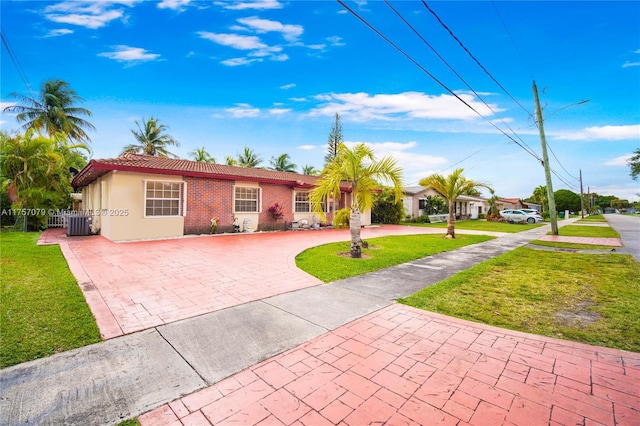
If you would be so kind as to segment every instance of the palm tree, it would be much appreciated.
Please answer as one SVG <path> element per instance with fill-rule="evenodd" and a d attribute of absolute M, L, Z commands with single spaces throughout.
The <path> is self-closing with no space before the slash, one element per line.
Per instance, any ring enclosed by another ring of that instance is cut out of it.
<path fill-rule="evenodd" d="M 488 185 L 481 182 L 471 180 L 462 176 L 463 169 L 459 168 L 446 177 L 436 174 L 430 176 L 419 181 L 419 185 L 432 188 L 443 196 L 448 201 L 449 213 L 447 225 L 447 238 L 455 238 L 455 202 L 458 197 L 467 193 L 471 190 L 480 187 L 491 189 Z"/>
<path fill-rule="evenodd" d="M 546 186 L 539 186 L 535 188 L 533 193 L 532 198 L 535 202 L 541 206 L 541 212 L 548 210 L 548 204 L 547 199 L 548 195 Z"/>
<path fill-rule="evenodd" d="M 194 160 L 195 161 L 199 162 L 214 163 L 215 165 L 216 161 L 215 158 L 210 155 L 206 150 L 204 146 L 191 151 L 189 154 Z"/>
<path fill-rule="evenodd" d="M 295 172 L 297 166 L 291 162 L 289 154 L 285 153 L 277 157 L 273 157 L 270 161 L 271 166 L 270 169 L 278 171 L 287 172 Z"/>
<path fill-rule="evenodd" d="M 382 186 L 381 180 L 389 184 L 396 200 L 402 198 L 402 171 L 395 160 L 389 157 L 376 161 L 372 149 L 361 143 L 350 149 L 344 144 L 339 144 L 337 155 L 325 168 L 315 188 L 309 192 L 314 211 L 322 214 L 322 204 L 330 198 L 339 199 L 341 185 L 347 184 L 351 186 L 350 226 L 351 238 L 351 257 L 356 258 L 361 257 L 362 241 L 360 235 L 361 221 L 359 212 L 373 208 L 373 196 Z"/>
<path fill-rule="evenodd" d="M 251 149 L 245 146 L 242 154 L 238 155 L 238 165 L 242 167 L 250 168 L 254 168 L 258 167 L 261 162 L 264 160 L 260 157 Z"/>
<path fill-rule="evenodd" d="M 23 105 L 12 105 L 4 109 L 5 112 L 16 112 L 18 122 L 25 122 L 22 127 L 25 131 L 32 129 L 38 132 L 43 132 L 52 139 L 56 133 L 64 132 L 69 139 L 84 142 L 90 142 L 90 137 L 86 134 L 85 129 L 95 130 L 94 125 L 80 117 L 92 115 L 89 110 L 74 105 L 83 100 L 75 90 L 71 89 L 68 83 L 61 80 L 56 79 L 45 81 L 41 86 L 39 98 L 33 98 L 17 93 L 11 93 L 10 96 L 17 98 L 21 101 Z"/>
<path fill-rule="evenodd" d="M 304 165 L 302 169 L 302 173 L 305 175 L 316 176 L 320 174 L 320 171 L 316 169 L 313 166 L 309 165 Z"/>
<path fill-rule="evenodd" d="M 235 158 L 231 156 L 226 156 L 225 160 L 225 164 L 231 166 L 238 166 L 238 160 Z"/>
<path fill-rule="evenodd" d="M 152 117 L 147 120 L 143 120 L 142 124 L 135 120 L 138 130 L 130 130 L 140 144 L 130 144 L 124 148 L 123 153 L 135 153 L 161 157 L 169 157 L 178 158 L 178 156 L 168 151 L 167 148 L 170 145 L 179 146 L 179 142 L 169 135 L 163 132 L 168 128 L 164 125 L 158 124 L 158 120 Z"/>

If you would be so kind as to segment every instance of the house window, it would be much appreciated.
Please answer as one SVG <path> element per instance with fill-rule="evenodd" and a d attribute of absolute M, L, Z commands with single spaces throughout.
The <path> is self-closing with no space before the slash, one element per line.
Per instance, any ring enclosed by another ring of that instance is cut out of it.
<path fill-rule="evenodd" d="M 234 211 L 244 213 L 252 213 L 259 212 L 259 204 L 260 188 L 254 187 L 235 187 L 234 196 Z"/>
<path fill-rule="evenodd" d="M 295 213 L 302 213 L 311 212 L 311 203 L 309 197 L 309 192 L 295 192 Z"/>
<path fill-rule="evenodd" d="M 309 196 L 309 192 L 295 192 L 295 213 L 308 213 L 313 211 L 312 203 Z M 326 207 L 326 202 L 321 202 L 321 208 L 323 212 L 327 212 Z"/>
<path fill-rule="evenodd" d="M 181 211 L 183 187 L 181 182 L 146 181 L 145 212 L 145 216 L 180 216 Z"/>

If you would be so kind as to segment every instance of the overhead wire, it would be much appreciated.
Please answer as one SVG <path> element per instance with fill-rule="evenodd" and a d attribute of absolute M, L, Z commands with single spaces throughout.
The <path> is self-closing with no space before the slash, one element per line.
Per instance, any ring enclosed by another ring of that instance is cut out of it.
<path fill-rule="evenodd" d="M 451 70 L 467 87 L 500 121 L 504 125 L 509 129 L 514 136 L 518 138 L 527 151 L 535 153 L 517 133 L 503 120 L 483 98 L 483 97 L 474 90 L 471 86 L 439 53 L 400 13 L 399 11 L 392 6 L 388 0 L 384 0 L 385 4 L 403 21 L 424 44 Z"/>
<path fill-rule="evenodd" d="M 441 25 L 462 48 L 476 63 L 496 84 L 506 94 L 529 115 L 534 115 L 526 108 L 501 85 L 497 80 L 480 62 L 467 48 L 453 32 L 428 5 L 425 0 L 422 0 L 422 2 L 425 7 L 436 19 Z"/>
<path fill-rule="evenodd" d="M 32 98 L 36 98 L 35 97 L 34 93 L 23 69 L 19 62 L 17 57 L 11 48 L 7 39 L 4 32 L 0 31 L 0 36 L 2 43 L 7 51 L 7 52 L 17 71 L 23 83 L 31 95 Z"/>
<path fill-rule="evenodd" d="M 472 106 L 437 78 L 412 57 L 361 16 L 341 0 L 337 0 L 337 2 L 385 41 L 393 47 L 448 92 L 497 130 L 519 146 L 539 161 L 543 161 L 536 153 L 529 150 L 516 140 L 481 114 Z"/>

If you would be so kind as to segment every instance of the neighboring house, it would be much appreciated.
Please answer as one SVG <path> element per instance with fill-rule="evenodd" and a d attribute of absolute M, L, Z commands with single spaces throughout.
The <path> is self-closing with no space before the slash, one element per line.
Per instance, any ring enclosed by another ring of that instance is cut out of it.
<path fill-rule="evenodd" d="M 403 204 L 406 215 L 412 218 L 421 216 L 427 214 L 432 214 L 435 212 L 426 212 L 425 207 L 428 196 L 438 196 L 444 199 L 444 197 L 432 188 L 417 186 L 403 188 Z M 456 199 L 455 206 L 455 213 L 457 218 L 466 218 L 477 219 L 479 214 L 486 214 L 488 210 L 488 201 L 482 197 L 461 196 Z"/>
<path fill-rule="evenodd" d="M 289 223 L 306 219 L 307 223 L 314 223 L 308 193 L 316 184 L 318 177 L 256 168 L 248 168 L 134 154 L 123 154 L 120 158 L 92 160 L 72 181 L 73 188 L 82 189 L 83 210 L 92 218 L 92 232 L 99 232 L 108 239 L 115 241 L 176 237 L 188 234 L 209 233 L 212 218 L 217 217 L 220 221 L 218 225 L 218 232 L 232 232 L 235 218 L 242 231 L 273 229 L 278 222 L 273 219 L 268 211 L 269 207 L 277 203 L 283 207 L 284 217 L 278 221 Z M 330 200 L 325 209 L 328 221 L 332 221 L 332 212 L 350 204 L 350 187 L 345 185 L 338 200 Z M 370 225 L 370 214 L 363 214 L 363 225 Z M 245 223 L 251 225 L 243 229 Z"/>

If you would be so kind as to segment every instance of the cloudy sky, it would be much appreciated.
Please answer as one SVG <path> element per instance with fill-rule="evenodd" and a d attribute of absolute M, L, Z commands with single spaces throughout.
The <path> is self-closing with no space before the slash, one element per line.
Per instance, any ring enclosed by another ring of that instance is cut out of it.
<path fill-rule="evenodd" d="M 463 167 L 465 176 L 491 184 L 499 196 L 524 198 L 545 183 L 538 130 L 535 124 L 532 84 L 535 79 L 542 103 L 554 188 L 579 191 L 579 173 L 582 169 L 584 190 L 638 201 L 640 184 L 631 180 L 626 160 L 640 144 L 640 3 L 635 1 L 614 2 L 436 1 L 238 1 L 170 0 L 158 1 L 0 1 L 3 37 L 0 98 L 3 108 L 15 101 L 11 92 L 32 96 L 46 79 L 66 80 L 84 99 L 82 106 L 92 111 L 92 158 L 114 158 L 133 140 L 134 121 L 155 116 L 181 144 L 172 151 L 186 159 L 195 148 L 203 147 L 220 162 L 249 146 L 262 157 L 267 167 L 271 158 L 287 152 L 296 165 L 322 168 L 328 136 L 336 113 L 341 117 L 345 142 L 371 144 L 378 157 L 391 155 L 403 166 L 405 185 L 416 185 L 421 178 Z M 13 114 L 0 114 L 2 129 L 11 132 L 20 128 Z"/>

